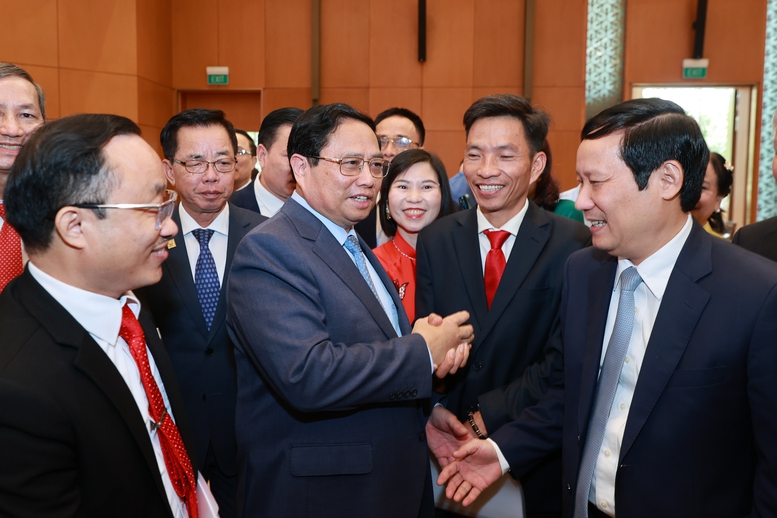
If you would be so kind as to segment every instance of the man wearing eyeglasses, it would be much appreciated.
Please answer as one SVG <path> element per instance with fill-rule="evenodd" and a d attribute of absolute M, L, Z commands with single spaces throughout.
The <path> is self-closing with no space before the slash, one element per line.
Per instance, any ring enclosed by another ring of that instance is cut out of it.
<path fill-rule="evenodd" d="M 255 171 L 257 160 L 257 147 L 253 140 L 245 130 L 239 129 L 235 129 L 235 135 L 237 140 L 238 148 L 236 156 L 237 162 L 235 169 L 234 193 L 251 185 L 252 176 Z"/>
<path fill-rule="evenodd" d="M 247 232 L 267 218 L 226 203 L 233 190 L 237 145 L 233 127 L 220 110 L 192 109 L 171 117 L 162 131 L 160 139 L 165 157 L 163 165 L 168 180 L 178 191 L 181 201 L 173 214 L 173 220 L 181 229 L 180 235 L 168 243 L 169 260 L 164 264 L 162 281 L 137 293 L 149 308 L 158 326 L 179 381 L 195 439 L 197 466 L 208 481 L 219 504 L 221 518 L 236 517 L 235 501 L 237 488 L 235 435 L 234 431 L 236 386 L 233 347 L 226 330 L 226 284 L 232 259 L 237 245 Z"/>
<path fill-rule="evenodd" d="M 9 283 L 0 300 L 0 442 L 3 451 L 0 466 L 0 516 L 47 516 L 189 518 L 207 515 L 199 510 L 209 495 L 206 484 L 197 484 L 197 472 L 191 461 L 194 449 L 182 399 L 171 364 L 147 311 L 143 310 L 131 290 L 157 282 L 162 277 L 162 264 L 168 256 L 167 243 L 178 231 L 170 217 L 173 203 L 158 156 L 140 136 L 140 128 L 127 118 L 113 115 L 82 114 L 60 119 L 42 127 L 27 142 L 15 161 L 5 189 L 8 221 L 18 230 L 30 258 L 24 273 Z"/>
<path fill-rule="evenodd" d="M 465 311 L 446 317 L 421 318 L 412 329 L 392 283 L 366 244 L 355 233 L 352 227 L 369 213 L 389 164 L 381 155 L 372 119 L 343 104 L 314 106 L 298 118 L 290 131 L 288 151 L 298 187 L 276 216 L 252 232 L 239 244 L 229 282 L 229 328 L 235 344 L 238 373 L 237 438 L 241 493 L 237 496 L 244 516 L 367 516 L 375 518 L 434 516 L 424 424 L 430 403 L 432 373 L 442 376 L 457 369 L 467 358 L 472 328 L 460 324 L 469 317 Z"/>

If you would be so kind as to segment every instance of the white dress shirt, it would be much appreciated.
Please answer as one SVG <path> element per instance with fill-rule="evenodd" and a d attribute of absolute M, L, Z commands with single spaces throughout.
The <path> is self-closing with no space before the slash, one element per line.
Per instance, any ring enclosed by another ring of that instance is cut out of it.
<path fill-rule="evenodd" d="M 623 436 L 636 385 L 652 331 L 669 279 L 678 257 L 692 229 L 692 218 L 689 214 L 685 224 L 677 235 L 660 249 L 636 266 L 638 272 L 643 281 L 634 292 L 635 308 L 634 324 L 631 337 L 606 426 L 602 445 L 595 466 L 588 500 L 607 515 L 615 516 L 615 481 Z M 608 344 L 614 328 L 620 296 L 620 274 L 627 268 L 634 266 L 630 260 L 619 258 L 606 324 L 600 363 L 600 369 L 603 364 Z"/>
<path fill-rule="evenodd" d="M 261 214 L 269 218 L 275 215 L 281 208 L 285 202 L 285 201 L 278 198 L 263 186 L 260 180 L 261 174 L 256 177 L 254 184 L 254 192 Z"/>
<path fill-rule="evenodd" d="M 208 245 L 214 260 L 218 274 L 220 286 L 223 281 L 226 266 L 228 242 L 229 216 L 229 204 L 226 204 L 221 212 L 206 229 L 215 230 L 209 241 Z M 200 245 L 192 231 L 202 227 L 187 213 L 182 204 L 179 204 L 179 213 L 181 224 L 181 233 L 183 237 L 193 279 L 195 278 L 196 263 L 200 253 Z"/>
<path fill-rule="evenodd" d="M 150 429 L 152 421 L 148 412 L 149 403 L 140 376 L 138 368 L 131 354 L 128 344 L 119 335 L 122 317 L 122 308 L 126 303 L 137 317 L 140 311 L 140 303 L 130 291 L 117 300 L 109 297 L 77 288 L 64 283 L 50 276 L 29 262 L 29 272 L 35 279 L 92 337 L 113 363 L 127 385 L 135 401 L 152 445 L 167 497 L 175 518 L 188 518 L 185 505 L 175 492 L 167 472 L 162 450 L 157 432 Z M 147 348 L 147 353 L 152 374 L 161 392 L 168 414 L 175 420 L 159 373 L 154 358 Z"/>
<path fill-rule="evenodd" d="M 493 226 L 486 218 L 479 205 L 476 210 L 478 227 L 478 236 L 480 247 L 481 263 L 483 275 L 485 271 L 486 256 L 491 249 L 491 244 L 489 239 L 484 232 L 487 230 L 502 230 L 507 231 L 511 234 L 505 241 L 501 248 L 505 257 L 505 262 L 508 261 L 516 239 L 517 234 L 528 209 L 528 198 L 522 209 L 512 218 L 499 228 Z"/>

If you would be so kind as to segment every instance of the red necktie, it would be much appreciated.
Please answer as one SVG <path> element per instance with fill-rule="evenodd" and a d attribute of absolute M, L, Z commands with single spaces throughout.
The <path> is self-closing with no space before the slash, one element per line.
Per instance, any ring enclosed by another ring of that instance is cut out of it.
<path fill-rule="evenodd" d="M 6 216 L 4 204 L 0 200 L 0 217 L 4 220 L 0 233 L 0 293 L 11 280 L 19 275 L 23 272 L 21 245 L 20 237 L 13 227 L 6 220 Z"/>
<path fill-rule="evenodd" d="M 483 232 L 489 240 L 491 245 L 491 249 L 486 256 L 484 277 L 487 302 L 489 310 L 506 265 L 505 257 L 501 247 L 510 235 L 509 231 L 493 231 L 487 230 Z"/>
<path fill-rule="evenodd" d="M 132 355 L 139 369 L 141 380 L 149 402 L 149 414 L 153 422 L 151 426 L 157 429 L 168 475 L 176 494 L 185 502 L 189 517 L 198 518 L 198 508 L 196 490 L 196 481 L 191 463 L 177 427 L 173 421 L 167 414 L 162 395 L 150 369 L 144 333 L 136 317 L 128 306 L 124 305 L 122 311 L 122 321 L 120 329 L 120 335 L 128 344 Z"/>

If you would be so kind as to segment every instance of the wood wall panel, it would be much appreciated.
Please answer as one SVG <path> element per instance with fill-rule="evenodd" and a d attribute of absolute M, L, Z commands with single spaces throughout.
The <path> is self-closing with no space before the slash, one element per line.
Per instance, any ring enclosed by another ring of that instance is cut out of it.
<path fill-rule="evenodd" d="M 108 2 L 104 0 L 80 0 L 76 1 L 60 0 L 58 5 L 59 23 L 59 66 L 63 68 L 133 75 L 137 75 L 137 53 L 136 8 L 135 0 L 115 0 Z"/>
<path fill-rule="evenodd" d="M 535 88 L 542 86 L 553 86 L 576 87 L 585 85 L 585 52 L 587 23 L 586 0 L 541 0 L 535 2 L 534 64 L 533 72 Z"/>
<path fill-rule="evenodd" d="M 171 0 L 137 0 L 137 75 L 162 85 L 171 86 L 173 69 L 172 64 L 172 9 Z"/>
<path fill-rule="evenodd" d="M 47 119 L 52 120 L 60 117 L 59 71 L 59 69 L 55 67 L 31 65 L 24 63 L 17 62 L 18 65 L 25 69 L 42 88 L 46 97 L 46 101 L 45 106 Z"/>
<path fill-rule="evenodd" d="M 320 104 L 327 104 L 339 102 L 348 104 L 359 111 L 365 114 L 369 114 L 370 104 L 369 88 L 326 88 L 322 87 L 321 90 Z"/>
<path fill-rule="evenodd" d="M 474 38 L 474 0 L 427 0 L 427 60 L 423 68 L 423 87 L 471 87 L 473 82 Z"/>
<path fill-rule="evenodd" d="M 180 107 L 181 111 L 194 108 L 217 109 L 223 110 L 235 127 L 250 131 L 256 131 L 260 127 L 262 119 L 262 95 L 260 91 L 225 91 L 219 92 L 207 91 L 181 92 Z"/>
<path fill-rule="evenodd" d="M 138 80 L 138 96 L 139 100 L 138 109 L 138 123 L 154 126 L 162 128 L 175 113 L 176 97 L 175 91 L 171 87 L 162 85 L 141 77 Z"/>
<path fill-rule="evenodd" d="M 473 85 L 480 87 L 523 87 L 525 1 L 521 0 L 494 0 L 487 2 L 475 2 Z"/>
<path fill-rule="evenodd" d="M 230 86 L 234 88 L 254 88 L 265 83 L 265 0 L 219 0 L 218 33 L 219 37 L 218 54 L 218 62 L 220 66 L 230 66 Z"/>
<path fill-rule="evenodd" d="M 136 121 L 138 120 L 138 106 L 139 102 L 137 77 L 128 75 L 87 71 L 71 70 L 62 68 L 60 72 L 60 115 L 65 116 L 78 113 L 105 113 L 121 115 Z"/>
<path fill-rule="evenodd" d="M 311 88 L 311 0 L 266 0 L 265 9 L 266 50 L 265 65 L 265 84 L 256 87 Z"/>
<path fill-rule="evenodd" d="M 427 130 L 454 130 L 463 131 L 462 117 L 467 108 L 473 103 L 472 88 L 426 88 L 423 93 L 422 106 L 422 111 L 424 123 Z"/>
<path fill-rule="evenodd" d="M 218 49 L 219 37 L 218 0 L 171 0 L 172 50 L 173 86 L 178 89 L 194 89 L 207 88 L 206 66 L 220 66 Z M 223 87 L 210 87 L 215 90 Z"/>
<path fill-rule="evenodd" d="M 457 131 L 442 131 L 432 130 L 427 132 L 426 141 L 423 148 L 438 155 L 444 163 L 448 177 L 455 175 L 459 170 L 459 166 L 464 156 L 465 142 L 464 134 L 463 130 Z"/>
<path fill-rule="evenodd" d="M 370 59 L 369 63 L 370 73 L 370 85 L 373 89 L 387 87 L 421 87 L 423 64 L 418 61 L 418 0 L 394 0 L 390 2 L 383 0 L 370 0 Z"/>
<path fill-rule="evenodd" d="M 58 66 L 58 36 L 57 0 L 36 0 L 34 9 L 30 8 L 30 3 L 17 0 L 0 0 L 0 11 L 4 20 L 0 34 L 0 61 L 51 66 Z"/>
<path fill-rule="evenodd" d="M 162 127 L 151 126 L 143 124 L 139 124 L 141 131 L 141 137 L 156 151 L 160 158 L 160 161 L 163 157 L 163 154 L 159 136 L 161 135 Z"/>
<path fill-rule="evenodd" d="M 302 109 L 308 109 L 311 105 L 311 88 L 265 88 L 263 91 L 263 116 L 276 109 L 287 107 L 296 107 Z"/>
<path fill-rule="evenodd" d="M 420 86 L 415 88 L 370 88 L 370 92 L 369 109 L 368 114 L 374 118 L 381 112 L 392 107 L 404 107 L 418 114 L 422 114 L 422 90 Z"/>
<path fill-rule="evenodd" d="M 552 175 L 560 184 L 560 191 L 571 189 L 577 185 L 576 174 L 576 156 L 580 141 L 580 130 L 575 131 L 553 130 L 548 134 L 548 139 L 553 157 Z"/>
<path fill-rule="evenodd" d="M 368 87 L 370 83 L 370 25 L 369 21 L 370 3 L 362 0 L 329 0 L 322 3 L 321 22 L 321 87 L 347 88 L 360 87 Z"/>

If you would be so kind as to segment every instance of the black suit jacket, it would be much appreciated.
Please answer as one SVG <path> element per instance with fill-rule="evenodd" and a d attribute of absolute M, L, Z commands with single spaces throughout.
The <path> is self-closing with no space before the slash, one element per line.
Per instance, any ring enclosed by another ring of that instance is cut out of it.
<path fill-rule="evenodd" d="M 231 263 L 238 244 L 248 231 L 268 218 L 231 205 L 229 215 L 228 246 L 224 277 L 215 316 L 210 331 L 206 326 L 196 290 L 183 236 L 179 234 L 174 240 L 175 246 L 168 249 L 169 255 L 163 266 L 163 277 L 158 284 L 134 291 L 149 310 L 159 329 L 180 385 L 187 413 L 193 430 L 200 470 L 210 445 L 222 471 L 228 475 L 236 474 L 235 418 L 236 374 L 233 345 L 228 336 L 226 322 L 226 289 Z M 179 206 L 173 213 L 174 222 L 180 227 Z"/>
<path fill-rule="evenodd" d="M 618 518 L 774 517 L 777 513 L 777 399 L 775 388 L 777 357 L 777 265 L 709 235 L 696 223 L 671 273 L 648 344 L 625 427 L 615 483 L 615 505 Z M 564 383 L 554 386 L 537 405 L 526 410 L 517 421 L 499 429 L 492 436 L 518 477 L 545 453 L 562 446 L 565 516 L 571 517 L 579 468 L 594 400 L 606 321 L 618 260 L 601 251 L 590 249 L 573 254 L 567 267 L 562 308 L 565 372 Z"/>
<path fill-rule="evenodd" d="M 766 220 L 748 225 L 737 231 L 732 240 L 733 243 L 762 256 L 777 262 L 777 216 Z"/>
<path fill-rule="evenodd" d="M 234 192 L 233 193 L 228 201 L 233 205 L 257 213 L 261 213 L 256 197 L 255 190 L 255 183 L 258 178 L 253 178 L 247 187 Z"/>
<path fill-rule="evenodd" d="M 119 518 L 155 517 L 172 518 L 153 448 L 133 396 L 117 369 L 101 348 L 64 308 L 44 290 L 27 270 L 0 295 L 0 453 L 0 516 Z M 170 362 L 148 314 L 143 310 L 139 319 L 163 382 L 176 422 L 194 463 L 192 442 L 182 400 Z"/>

